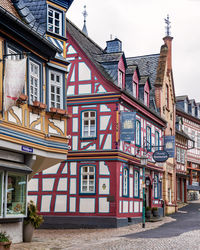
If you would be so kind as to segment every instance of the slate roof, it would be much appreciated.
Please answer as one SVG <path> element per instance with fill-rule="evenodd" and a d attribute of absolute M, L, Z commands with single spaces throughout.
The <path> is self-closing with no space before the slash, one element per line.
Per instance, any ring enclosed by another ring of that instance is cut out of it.
<path fill-rule="evenodd" d="M 34 30 L 40 34 L 42 36 L 44 36 L 46 32 L 46 25 L 47 11 L 47 7 L 46 0 L 12 0 L 12 2 L 18 13 L 23 21 L 27 24 Z"/>
<path fill-rule="evenodd" d="M 150 55 L 149 55 L 133 57 L 126 58 L 127 64 L 128 66 L 133 65 L 137 65 L 139 69 L 139 71 L 142 76 L 146 76 L 148 75 L 150 80 L 151 86 L 152 88 L 150 92 L 150 98 L 151 100 L 154 99 L 155 95 L 155 90 L 154 86 L 156 79 L 157 70 L 159 58 L 160 54 L 152 54 Z"/>

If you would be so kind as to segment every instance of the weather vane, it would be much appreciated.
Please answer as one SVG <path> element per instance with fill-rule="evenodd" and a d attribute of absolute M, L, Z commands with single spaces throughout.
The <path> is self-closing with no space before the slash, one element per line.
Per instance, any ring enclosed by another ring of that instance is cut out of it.
<path fill-rule="evenodd" d="M 170 25 L 171 23 L 169 19 L 169 15 L 168 14 L 166 19 L 164 19 L 166 24 L 166 28 L 165 26 L 166 30 L 166 36 L 170 36 L 170 32 L 171 34 L 170 30 L 171 26 Z"/>
<path fill-rule="evenodd" d="M 84 23 L 86 23 L 86 18 L 88 15 L 87 11 L 86 10 L 86 5 L 84 5 L 84 10 L 82 14 L 83 14 L 84 18 Z"/>

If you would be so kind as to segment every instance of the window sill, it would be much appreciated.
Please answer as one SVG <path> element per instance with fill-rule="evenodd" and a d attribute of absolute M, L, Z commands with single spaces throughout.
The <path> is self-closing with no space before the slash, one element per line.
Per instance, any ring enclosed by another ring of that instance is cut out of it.
<path fill-rule="evenodd" d="M 54 36 L 57 38 L 62 38 L 63 40 L 67 40 L 67 37 L 63 35 L 57 34 L 53 32 L 47 31 L 47 35 Z"/>
<path fill-rule="evenodd" d="M 95 193 L 79 193 L 79 195 L 85 196 L 90 195 L 88 196 L 95 195 L 96 195 L 96 191 Z"/>
<path fill-rule="evenodd" d="M 64 117 L 71 118 L 71 114 L 68 114 L 68 112 L 66 110 L 53 107 L 51 107 L 49 111 L 49 112 L 53 118 L 55 116 Z"/>
<path fill-rule="evenodd" d="M 98 138 L 96 137 L 81 137 L 80 140 L 96 140 Z"/>

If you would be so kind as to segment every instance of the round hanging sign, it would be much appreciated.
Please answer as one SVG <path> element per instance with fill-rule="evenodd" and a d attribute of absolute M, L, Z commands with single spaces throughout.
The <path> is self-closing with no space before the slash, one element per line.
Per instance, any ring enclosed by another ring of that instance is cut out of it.
<path fill-rule="evenodd" d="M 153 159 L 157 162 L 165 162 L 169 157 L 168 151 L 167 153 L 165 150 L 157 150 L 159 151 L 155 151 L 153 154 Z"/>

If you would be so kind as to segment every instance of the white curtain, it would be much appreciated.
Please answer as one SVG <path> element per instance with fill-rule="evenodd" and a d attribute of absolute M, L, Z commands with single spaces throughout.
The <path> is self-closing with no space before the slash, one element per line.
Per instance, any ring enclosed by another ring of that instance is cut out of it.
<path fill-rule="evenodd" d="M 8 111 L 11 107 L 15 105 L 17 100 L 21 94 L 25 85 L 26 79 L 26 58 L 19 60 L 10 60 L 6 59 L 5 64 L 4 86 L 4 111 Z"/>

